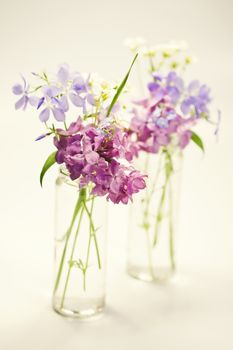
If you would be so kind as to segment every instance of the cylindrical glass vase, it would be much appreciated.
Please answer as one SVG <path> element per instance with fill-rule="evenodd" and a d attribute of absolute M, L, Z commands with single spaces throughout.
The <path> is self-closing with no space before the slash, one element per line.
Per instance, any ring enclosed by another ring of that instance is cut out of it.
<path fill-rule="evenodd" d="M 100 197 L 92 197 L 90 188 L 79 189 L 77 182 L 71 180 L 61 172 L 56 181 L 55 232 L 55 274 L 53 296 L 53 307 L 55 311 L 64 316 L 83 318 L 93 316 L 102 312 L 105 304 L 105 251 L 107 220 L 107 204 L 105 199 Z"/>
<path fill-rule="evenodd" d="M 130 208 L 129 223 L 128 257 L 127 262 L 127 272 L 132 277 L 146 281 L 165 282 L 174 274 L 176 268 L 175 255 L 175 240 L 177 225 L 178 210 L 180 187 L 181 163 L 181 153 L 177 151 L 172 153 L 165 149 L 159 154 L 142 153 L 137 160 L 137 166 L 148 175 L 146 190 L 141 192 L 134 200 Z"/>

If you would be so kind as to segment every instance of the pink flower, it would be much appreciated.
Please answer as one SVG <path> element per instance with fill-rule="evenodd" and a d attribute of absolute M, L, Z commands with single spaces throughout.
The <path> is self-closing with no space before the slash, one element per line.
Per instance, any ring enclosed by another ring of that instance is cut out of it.
<path fill-rule="evenodd" d="M 59 129 L 57 130 L 58 136 L 54 138 L 54 143 L 58 150 L 56 155 L 56 159 L 59 164 L 65 164 L 70 174 L 71 180 L 79 179 L 80 188 L 86 186 L 90 183 L 94 184 L 92 192 L 94 195 L 105 196 L 114 203 L 120 203 L 127 204 L 134 194 L 145 188 L 146 184 L 143 175 L 134 169 L 121 164 L 117 159 L 123 158 L 130 160 L 137 151 L 137 147 L 129 141 L 129 136 L 126 132 L 119 128 L 106 127 L 103 129 L 98 128 L 91 124 L 84 127 L 79 118 L 76 123 L 72 123 L 66 131 Z"/>

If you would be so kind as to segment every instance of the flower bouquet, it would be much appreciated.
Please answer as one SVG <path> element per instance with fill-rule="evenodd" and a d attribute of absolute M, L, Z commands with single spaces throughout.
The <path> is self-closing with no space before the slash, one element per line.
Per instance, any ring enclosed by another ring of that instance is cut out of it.
<path fill-rule="evenodd" d="M 206 122 L 216 124 L 210 120 L 209 105 L 211 101 L 209 88 L 195 79 L 187 84 L 182 77 L 182 72 L 190 63 L 191 59 L 181 47 L 174 45 L 169 46 L 163 45 L 158 47 L 141 50 L 148 60 L 149 66 L 149 80 L 147 84 L 147 95 L 133 102 L 129 131 L 135 156 L 137 157 L 135 164 L 148 175 L 147 188 L 137 199 L 131 208 L 129 247 L 127 271 L 131 276 L 148 281 L 166 281 L 174 272 L 176 268 L 174 241 L 177 221 L 181 166 L 181 161 L 184 149 L 189 145 L 191 141 L 204 152 L 204 145 L 202 140 L 195 130 L 196 125 Z M 131 50 L 138 50 L 138 44 L 131 45 Z"/>
<path fill-rule="evenodd" d="M 47 159 L 42 169 L 40 176 L 41 186 L 45 174 L 50 167 L 56 163 L 60 166 L 58 176 L 56 180 L 56 212 L 55 229 L 56 233 L 55 266 L 55 277 L 53 295 L 53 308 L 61 315 L 83 317 L 94 315 L 102 311 L 105 303 L 104 277 L 105 265 L 105 254 L 104 250 L 107 218 L 105 199 L 116 204 L 120 203 L 127 204 L 134 194 L 145 188 L 145 176 L 134 168 L 128 162 L 132 157 L 131 144 L 128 133 L 124 130 L 118 117 L 121 111 L 122 107 L 118 99 L 125 86 L 132 67 L 138 55 L 136 55 L 125 78 L 119 86 L 112 85 L 93 76 L 70 71 L 67 65 L 60 66 L 56 75 L 51 78 L 44 72 L 42 74 L 32 73 L 36 82 L 29 85 L 23 77 L 23 84 L 18 84 L 13 87 L 13 93 L 21 97 L 15 104 L 16 109 L 25 109 L 29 104 L 39 112 L 39 118 L 45 127 L 45 132 L 37 140 L 52 137 L 55 150 Z M 72 112 L 79 115 L 67 126 L 67 117 L 71 112 L 71 107 L 76 111 Z"/>

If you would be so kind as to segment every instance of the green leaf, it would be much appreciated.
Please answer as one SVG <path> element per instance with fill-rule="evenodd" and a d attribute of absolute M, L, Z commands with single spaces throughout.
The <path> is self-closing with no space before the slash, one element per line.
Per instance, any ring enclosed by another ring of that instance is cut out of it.
<path fill-rule="evenodd" d="M 56 151 L 49 155 L 49 156 L 45 162 L 41 171 L 40 176 L 40 182 L 42 188 L 43 179 L 45 174 L 50 167 L 56 162 L 56 157 L 55 159 L 57 151 Z"/>
<path fill-rule="evenodd" d="M 125 77 L 118 88 L 116 92 L 108 109 L 106 117 L 107 115 L 107 118 L 110 114 L 112 110 L 112 109 L 117 101 L 122 91 L 125 86 L 130 74 L 132 68 L 138 56 L 138 53 L 137 53 L 134 58 L 127 73 Z"/>
<path fill-rule="evenodd" d="M 192 134 L 191 139 L 204 153 L 205 149 L 204 151 L 204 145 L 202 140 L 196 133 L 192 131 Z"/>

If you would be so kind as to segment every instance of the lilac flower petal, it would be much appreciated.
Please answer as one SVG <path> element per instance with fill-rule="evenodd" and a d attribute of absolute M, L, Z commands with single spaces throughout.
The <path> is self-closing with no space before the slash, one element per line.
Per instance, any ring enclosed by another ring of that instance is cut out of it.
<path fill-rule="evenodd" d="M 61 122 L 65 121 L 65 114 L 63 110 L 59 108 L 54 108 L 52 111 L 55 119 L 58 121 L 62 121 Z"/>
<path fill-rule="evenodd" d="M 199 93 L 199 97 L 206 102 L 210 102 L 211 100 L 209 94 L 210 94 L 210 90 L 208 86 L 204 85 L 203 84 L 200 88 Z"/>
<path fill-rule="evenodd" d="M 121 184 L 119 180 L 117 179 L 115 179 L 111 182 L 110 187 L 111 192 L 116 193 L 118 193 L 120 189 L 120 184 Z"/>
<path fill-rule="evenodd" d="M 97 162 L 99 158 L 99 154 L 97 152 L 93 151 L 90 152 L 85 154 L 86 161 L 91 164 L 95 164 Z"/>
<path fill-rule="evenodd" d="M 43 96 L 41 99 L 39 99 L 37 107 L 38 110 L 44 102 L 45 100 L 45 99 Z"/>
<path fill-rule="evenodd" d="M 17 110 L 21 108 L 25 109 L 27 101 L 27 98 L 25 94 L 24 96 L 19 99 L 15 104 L 15 109 Z"/>
<path fill-rule="evenodd" d="M 50 114 L 50 110 L 48 108 L 44 108 L 46 109 L 42 110 L 40 114 L 39 113 L 39 118 L 41 121 L 42 122 L 47 122 L 47 121 L 49 118 Z"/>
<path fill-rule="evenodd" d="M 185 115 L 189 113 L 190 109 L 190 102 L 188 100 L 184 100 L 181 105 L 181 110 Z"/>
<path fill-rule="evenodd" d="M 87 102 L 90 104 L 94 106 L 96 105 L 96 102 L 93 94 L 87 94 L 86 99 L 87 97 Z"/>
<path fill-rule="evenodd" d="M 51 97 L 51 102 L 57 107 L 55 108 L 60 108 L 61 107 L 60 102 L 60 100 L 56 97 Z"/>
<path fill-rule="evenodd" d="M 82 98 L 77 94 L 73 93 L 70 93 L 69 96 L 70 99 L 73 104 L 78 107 L 83 107 L 84 102 Z"/>
<path fill-rule="evenodd" d="M 58 150 L 56 154 L 56 161 L 58 164 L 62 164 L 64 162 L 64 158 L 65 152 L 62 150 Z"/>
<path fill-rule="evenodd" d="M 92 143 L 90 138 L 85 135 L 82 140 L 83 149 L 83 153 L 86 154 L 92 151 Z"/>
<path fill-rule="evenodd" d="M 31 106 L 36 107 L 37 107 L 39 102 L 39 98 L 36 96 L 31 96 L 27 98 L 29 99 L 28 100 Z"/>
<path fill-rule="evenodd" d="M 51 135 L 51 133 L 45 133 L 47 134 L 43 134 L 39 136 L 34 140 L 37 141 L 38 141 L 46 137 L 47 136 Z"/>
<path fill-rule="evenodd" d="M 176 104 L 180 96 L 180 93 L 177 87 L 173 86 L 169 86 L 168 88 L 167 86 L 167 90 L 168 94 L 170 97 L 173 103 Z"/>
<path fill-rule="evenodd" d="M 167 120 L 169 121 L 173 120 L 177 118 L 177 113 L 174 111 L 170 111 L 168 115 L 167 116 Z"/>
<path fill-rule="evenodd" d="M 26 94 L 25 97 L 25 102 L 23 108 L 23 110 L 25 110 L 27 106 L 29 101 L 29 98 Z"/>
<path fill-rule="evenodd" d="M 22 85 L 18 84 L 17 84 L 12 87 L 12 91 L 15 95 L 19 95 L 23 94 L 23 89 Z"/>
<path fill-rule="evenodd" d="M 167 84 L 171 84 L 170 83 L 175 81 L 177 77 L 177 73 L 175 71 L 171 71 L 167 76 L 166 80 Z"/>
<path fill-rule="evenodd" d="M 166 79 L 166 83 L 167 87 L 175 87 L 180 92 L 182 92 L 184 87 L 184 83 L 182 79 L 178 76 L 176 72 L 173 71 L 169 73 Z"/>
<path fill-rule="evenodd" d="M 72 89 L 78 93 L 82 92 L 86 92 L 87 88 L 86 90 L 86 84 L 84 78 L 80 75 L 78 75 L 74 80 L 72 85 Z"/>
<path fill-rule="evenodd" d="M 158 89 L 160 86 L 159 84 L 154 82 L 149 82 L 147 86 L 149 91 L 152 92 Z"/>
<path fill-rule="evenodd" d="M 161 128 L 167 128 L 168 126 L 168 120 L 164 118 L 161 117 L 156 120 L 156 125 L 160 127 Z"/>
<path fill-rule="evenodd" d="M 151 91 L 151 94 L 153 98 L 153 104 L 157 104 L 162 98 L 164 98 L 165 93 L 163 88 L 161 87 L 159 87 L 159 88 L 153 91 Z"/>
<path fill-rule="evenodd" d="M 145 182 L 143 178 L 137 178 L 133 180 L 133 184 L 135 189 L 144 189 L 145 187 Z"/>
<path fill-rule="evenodd" d="M 127 205 L 129 200 L 129 197 L 125 196 L 124 195 L 122 199 L 121 197 L 121 201 L 123 205 L 124 204 Z"/>
<path fill-rule="evenodd" d="M 55 86 L 47 86 L 43 87 L 42 91 L 45 97 L 46 96 L 50 98 L 55 97 L 61 93 L 61 89 L 60 89 Z"/>
<path fill-rule="evenodd" d="M 112 160 L 110 164 L 110 169 L 112 174 L 115 175 L 119 169 L 120 164 L 115 160 Z"/>
<path fill-rule="evenodd" d="M 179 77 L 178 76 L 175 82 L 175 85 L 179 90 L 181 93 L 184 89 L 184 81 Z"/>
<path fill-rule="evenodd" d="M 158 136 L 156 140 L 160 145 L 164 145 L 164 146 L 169 144 L 170 140 L 170 138 L 166 135 L 161 134 L 161 135 Z"/>
<path fill-rule="evenodd" d="M 198 90 L 200 86 L 200 82 L 197 80 L 193 80 L 193 82 L 192 80 L 188 86 L 188 92 L 191 94 L 196 93 L 194 92 Z"/>
<path fill-rule="evenodd" d="M 74 82 L 74 84 L 84 85 L 85 83 L 85 81 L 81 74 L 79 74 L 75 77 Z"/>
<path fill-rule="evenodd" d="M 87 99 L 83 98 L 83 107 L 82 105 L 83 111 L 84 116 L 87 112 L 86 101 L 86 100 Z"/>
<path fill-rule="evenodd" d="M 63 86 L 66 86 L 68 82 L 69 78 L 69 69 L 67 65 L 62 65 L 59 70 L 57 74 L 58 80 Z"/>
<path fill-rule="evenodd" d="M 60 100 L 59 102 L 60 106 L 64 112 L 67 112 L 69 109 L 69 105 L 68 101 L 67 96 L 63 95 Z"/>
<path fill-rule="evenodd" d="M 60 132 L 62 136 L 63 135 L 68 136 L 74 134 L 78 132 L 82 129 L 82 119 L 79 117 L 76 122 L 72 122 L 69 127 L 68 130 L 64 131 L 63 130 Z"/>
<path fill-rule="evenodd" d="M 21 75 L 22 81 L 23 79 L 24 87 L 23 85 L 23 89 L 26 93 L 26 90 L 28 90 L 28 88 L 26 80 L 24 77 L 24 76 Z"/>

